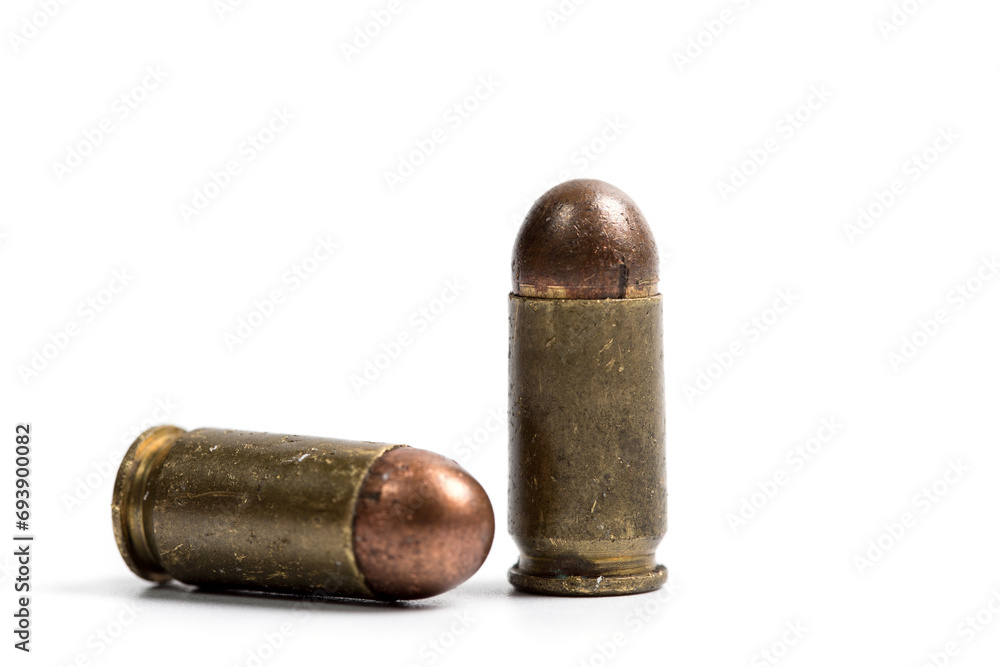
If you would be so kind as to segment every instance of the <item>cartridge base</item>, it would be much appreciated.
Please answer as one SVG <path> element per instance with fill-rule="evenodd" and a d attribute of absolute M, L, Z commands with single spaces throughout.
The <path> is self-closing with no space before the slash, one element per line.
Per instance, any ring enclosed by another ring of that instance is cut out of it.
<path fill-rule="evenodd" d="M 172 578 L 163 567 L 154 545 L 149 514 L 151 506 L 147 489 L 154 484 L 164 460 L 180 436 L 185 433 L 181 428 L 164 425 L 150 428 L 139 436 L 129 448 L 118 471 L 113 489 L 112 504 L 113 529 L 119 550 L 128 567 L 137 575 L 150 581 L 165 582 Z"/>
<path fill-rule="evenodd" d="M 516 564 L 508 572 L 508 580 L 517 589 L 524 592 L 548 595 L 582 597 L 612 596 L 645 593 L 659 589 L 667 580 L 667 569 L 662 565 L 658 565 L 651 571 L 637 574 L 590 577 L 582 576 L 540 576 L 523 573 Z"/>

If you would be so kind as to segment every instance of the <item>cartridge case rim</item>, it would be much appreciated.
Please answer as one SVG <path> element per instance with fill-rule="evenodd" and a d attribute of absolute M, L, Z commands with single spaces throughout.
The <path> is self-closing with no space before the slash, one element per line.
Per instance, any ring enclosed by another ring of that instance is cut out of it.
<path fill-rule="evenodd" d="M 574 597 L 616 596 L 646 593 L 659 589 L 667 581 L 667 567 L 658 564 L 652 571 L 626 575 L 603 575 L 592 577 L 570 575 L 566 576 L 539 576 L 527 573 L 521 570 L 518 564 L 508 570 L 508 581 L 518 590 L 529 593 Z"/>
<path fill-rule="evenodd" d="M 143 579 L 156 582 L 164 582 L 172 579 L 159 561 L 152 531 L 147 519 L 146 501 L 149 496 L 149 487 L 172 446 L 186 431 L 175 426 L 161 425 L 149 429 L 136 438 L 125 455 L 117 473 L 112 496 L 112 515 L 114 535 L 120 553 L 130 570 Z"/>

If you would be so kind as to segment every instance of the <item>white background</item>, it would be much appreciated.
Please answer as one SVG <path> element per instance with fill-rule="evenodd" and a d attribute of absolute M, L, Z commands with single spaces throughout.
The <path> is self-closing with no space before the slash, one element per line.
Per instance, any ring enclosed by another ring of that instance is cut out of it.
<path fill-rule="evenodd" d="M 1000 651 L 1000 587 L 998 400 L 1000 286 L 984 262 L 1000 252 L 996 195 L 1000 58 L 995 1 L 907 2 L 894 27 L 892 1 L 586 2 L 555 20 L 558 3 L 407 2 L 358 54 L 343 51 L 388 2 L 247 2 L 220 16 L 216 2 L 68 2 L 47 20 L 32 0 L 7 0 L 0 18 L 0 194 L 0 309 L 2 317 L 2 540 L 13 531 L 14 424 L 33 424 L 33 653 L 12 650 L 13 547 L 1 549 L 3 664 L 175 665 L 181 659 L 216 665 L 296 664 L 659 664 L 766 665 L 768 651 L 786 665 L 901 664 L 991 665 Z M 628 192 L 644 211 L 659 241 L 666 324 L 670 527 L 658 557 L 670 569 L 672 593 L 582 601 L 514 595 L 504 578 L 517 553 L 506 532 L 506 315 L 511 243 L 530 202 L 557 180 L 601 177 Z M 111 475 L 136 430 L 158 419 L 188 428 L 215 426 L 407 443 L 456 457 L 484 484 L 496 508 L 498 531 L 488 562 L 467 584 L 438 598 L 399 607 L 294 602 L 153 588 L 129 573 L 115 549 L 109 518 Z M 225 339 L 276 288 L 286 299 L 239 345 Z M 385 179 L 438 129 L 444 140 L 394 189 Z M 251 161 L 244 141 L 267 126 L 277 108 L 295 116 Z M 843 425 L 805 461 L 797 454 L 826 419 Z M 865 229 L 856 227 L 859 206 L 876 211 L 897 179 L 897 196 Z M 413 339 L 388 365 L 377 355 L 402 332 Z M 327 261 L 308 263 L 319 237 L 340 245 Z M 358 392 L 350 379 L 378 360 L 384 368 Z M 230 159 L 241 168 L 224 189 L 209 186 Z M 768 310 L 783 289 L 795 303 L 775 320 Z M 182 213 L 207 188 L 214 197 L 196 216 Z M 304 264 L 316 269 L 300 286 L 282 276 Z M 459 298 L 439 309 L 448 281 L 459 283 Z M 128 278 L 120 293 L 104 292 L 117 270 Z M 86 154 L 69 172 L 59 167 L 73 151 Z M 104 119 L 111 132 L 87 146 Z M 730 361 L 724 353 L 735 342 L 744 352 Z M 287 629 L 276 652 L 266 642 Z M 723 198 L 719 183 L 741 184 Z"/>

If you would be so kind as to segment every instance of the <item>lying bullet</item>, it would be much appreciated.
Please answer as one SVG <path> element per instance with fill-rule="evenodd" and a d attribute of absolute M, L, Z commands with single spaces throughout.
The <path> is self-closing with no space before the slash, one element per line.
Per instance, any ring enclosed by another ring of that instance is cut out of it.
<path fill-rule="evenodd" d="M 161 425 L 145 432 L 131 445 L 118 471 L 113 493 L 112 510 L 115 536 L 122 557 L 135 574 L 155 582 L 174 580 L 200 586 L 389 600 L 425 598 L 445 592 L 471 577 L 483 563 L 492 545 L 495 518 L 484 488 L 455 462 L 428 451 L 395 445 L 217 429 L 186 430 Z"/>
<path fill-rule="evenodd" d="M 509 299 L 510 346 L 509 351 L 509 530 L 520 550 L 519 560 L 507 577 L 521 591 L 544 594 L 590 596 L 638 593 L 658 589 L 666 580 L 666 568 L 655 563 L 655 550 L 666 530 L 665 442 L 662 330 L 662 300 L 658 293 L 658 254 L 650 228 L 634 202 L 617 188 L 597 180 L 573 180 L 550 189 L 534 204 L 519 232 L 513 252 L 513 291 Z"/>

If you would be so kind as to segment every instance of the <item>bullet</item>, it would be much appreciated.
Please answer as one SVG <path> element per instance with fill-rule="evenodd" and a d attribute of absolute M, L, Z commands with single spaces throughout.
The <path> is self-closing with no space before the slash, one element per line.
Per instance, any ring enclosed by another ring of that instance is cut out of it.
<path fill-rule="evenodd" d="M 113 490 L 112 511 L 115 536 L 122 558 L 136 575 L 154 582 L 176 580 L 205 588 L 227 588 L 381 600 L 418 599 L 440 594 L 462 583 L 478 570 L 490 550 L 494 532 L 493 509 L 483 487 L 456 463 L 432 452 L 398 445 L 217 429 L 183 430 L 166 424 L 146 431 L 131 445 L 119 469 Z"/>
<path fill-rule="evenodd" d="M 521 551 L 518 563 L 508 572 L 509 581 L 520 590 L 538 594 L 589 596 L 631 594 L 655 590 L 666 581 L 666 569 L 655 562 L 655 551 L 666 530 L 665 441 L 662 330 L 662 299 L 658 292 L 658 254 L 650 228 L 634 202 L 619 189 L 598 180 L 572 180 L 550 189 L 534 204 L 520 230 L 513 250 L 513 286 L 509 301 L 509 531 Z"/>

